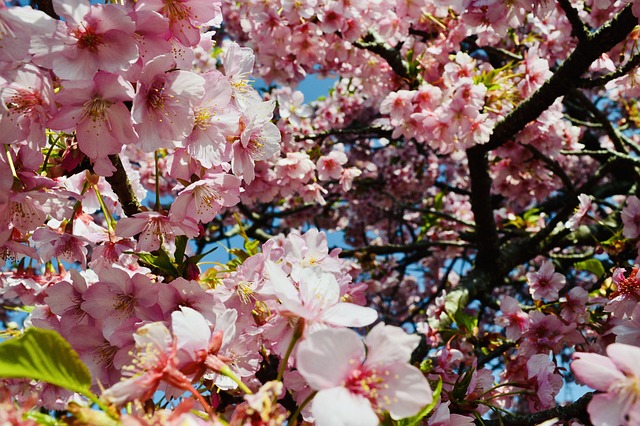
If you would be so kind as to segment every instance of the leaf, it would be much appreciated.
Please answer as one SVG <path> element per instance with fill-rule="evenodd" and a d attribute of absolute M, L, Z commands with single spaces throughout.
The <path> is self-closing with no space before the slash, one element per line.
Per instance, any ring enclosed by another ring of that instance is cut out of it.
<path fill-rule="evenodd" d="M 442 379 L 441 377 L 433 393 L 433 397 L 432 402 L 423 408 L 414 416 L 408 418 L 402 419 L 398 421 L 398 426 L 415 426 L 420 424 L 422 419 L 428 415 L 435 407 L 439 401 L 442 389 Z"/>
<path fill-rule="evenodd" d="M 61 421 L 50 415 L 34 411 L 30 411 L 23 414 L 23 419 L 35 421 L 38 425 L 49 426 L 65 426 L 66 424 L 65 422 Z"/>
<path fill-rule="evenodd" d="M 175 254 L 175 260 L 178 265 L 181 265 L 184 259 L 184 257 L 188 241 L 188 237 L 182 235 L 176 237 L 175 242 L 176 247 Z"/>
<path fill-rule="evenodd" d="M 7 378 L 27 378 L 50 383 L 87 396 L 92 382 L 89 370 L 80 359 L 78 355 L 69 344 L 56 331 L 34 328 L 28 328 L 23 335 L 0 343 L 0 377 Z"/>
<path fill-rule="evenodd" d="M 466 314 L 462 309 L 458 309 L 454 315 L 454 319 L 458 327 L 462 331 L 464 331 L 466 335 L 471 336 L 475 335 L 476 328 L 478 324 L 478 320 L 476 317 Z"/>
<path fill-rule="evenodd" d="M 160 249 L 152 253 L 147 252 L 131 253 L 138 257 L 142 263 L 146 265 L 159 270 L 163 273 L 168 276 L 175 277 L 180 276 L 180 274 L 172 260 L 164 250 Z"/>
<path fill-rule="evenodd" d="M 585 270 L 592 273 L 596 275 L 600 278 L 604 276 L 606 272 L 600 260 L 593 258 L 594 259 L 589 259 L 575 263 L 574 267 L 579 270 Z"/>

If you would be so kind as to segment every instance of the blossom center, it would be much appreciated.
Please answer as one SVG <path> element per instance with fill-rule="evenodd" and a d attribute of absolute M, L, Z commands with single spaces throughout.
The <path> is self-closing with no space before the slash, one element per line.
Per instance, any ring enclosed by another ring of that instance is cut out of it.
<path fill-rule="evenodd" d="M 165 15 L 172 22 L 188 19 L 190 17 L 189 8 L 184 5 L 183 3 L 178 0 L 164 0 L 164 6 L 163 11 Z"/>
<path fill-rule="evenodd" d="M 617 394 L 621 400 L 625 402 L 625 405 L 631 406 L 635 404 L 640 398 L 640 378 L 635 376 L 628 376 L 624 379 L 616 382 L 612 384 L 608 390 L 610 392 Z"/>
<path fill-rule="evenodd" d="M 86 28 L 81 28 L 74 30 L 74 35 L 78 40 L 77 44 L 80 49 L 86 49 L 93 53 L 95 53 L 100 45 L 104 44 L 103 37 L 101 34 L 96 34 L 94 28 L 90 27 Z"/>
<path fill-rule="evenodd" d="M 163 82 L 155 81 L 148 92 L 147 101 L 148 105 L 152 108 L 157 110 L 160 109 L 164 109 L 166 98 L 165 90 L 165 86 Z"/>
<path fill-rule="evenodd" d="M 90 117 L 94 122 L 99 120 L 103 120 L 105 117 L 107 109 L 110 107 L 111 103 L 100 98 L 94 98 L 84 103 L 84 110 L 86 115 Z"/>
<path fill-rule="evenodd" d="M 612 299 L 619 296 L 630 296 L 638 298 L 638 293 L 640 289 L 640 282 L 636 278 L 639 269 L 636 265 L 632 270 L 628 277 L 622 277 L 616 284 L 617 288 L 615 292 L 611 294 L 610 298 Z"/>
<path fill-rule="evenodd" d="M 40 97 L 34 92 L 29 90 L 17 89 L 15 95 L 11 96 L 6 104 L 7 108 L 14 111 L 18 113 L 28 113 L 32 111 L 34 107 L 42 104 Z"/>
<path fill-rule="evenodd" d="M 195 129 L 204 130 L 210 126 L 211 122 L 211 111 L 207 108 L 200 108 L 195 111 L 195 120 L 194 127 Z"/>
<path fill-rule="evenodd" d="M 377 368 L 368 369 L 364 367 L 353 369 L 345 381 L 344 386 L 347 389 L 353 394 L 362 396 L 368 399 L 371 403 L 374 409 L 377 407 L 379 398 L 381 397 L 380 390 L 388 388 L 388 384 L 385 383 L 391 374 L 388 370 L 379 371 Z"/>

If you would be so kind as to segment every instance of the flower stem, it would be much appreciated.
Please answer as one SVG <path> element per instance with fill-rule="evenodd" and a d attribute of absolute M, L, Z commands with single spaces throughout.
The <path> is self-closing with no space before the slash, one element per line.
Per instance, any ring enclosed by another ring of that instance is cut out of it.
<path fill-rule="evenodd" d="M 232 380 L 238 385 L 241 390 L 247 394 L 252 394 L 252 392 L 233 372 L 229 367 L 225 365 L 222 368 L 218 369 L 219 373 L 224 375 L 228 377 Z"/>
<path fill-rule="evenodd" d="M 276 380 L 281 382 L 290 356 L 296 343 L 302 336 L 304 331 L 305 323 L 304 319 L 301 317 L 295 327 L 293 335 L 284 357 L 279 367 L 278 374 Z"/>
<path fill-rule="evenodd" d="M 97 185 L 92 185 L 97 198 L 106 220 L 108 229 L 111 232 L 115 231 L 116 223 L 111 214 L 105 203 L 103 198 L 100 193 Z"/>
<path fill-rule="evenodd" d="M 290 418 L 289 425 L 292 426 L 297 426 L 298 421 L 298 417 L 304 408 L 313 398 L 317 393 L 317 391 L 314 391 L 300 404 Z"/>
<path fill-rule="evenodd" d="M 206 401 L 202 395 L 192 386 L 194 385 L 189 385 L 188 389 L 203 407 L 211 419 L 214 419 L 214 414 L 212 408 Z"/>
<path fill-rule="evenodd" d="M 11 151 L 9 147 L 10 146 L 6 144 L 4 145 L 7 161 L 8 165 L 9 164 L 12 174 L 15 179 L 19 179 L 16 171 L 12 156 L 11 155 Z"/>
<path fill-rule="evenodd" d="M 154 153 L 155 169 L 155 206 L 154 210 L 158 212 L 159 212 L 161 207 L 160 196 L 159 182 L 160 178 L 159 173 L 159 162 L 158 160 L 159 152 L 157 149 Z"/>

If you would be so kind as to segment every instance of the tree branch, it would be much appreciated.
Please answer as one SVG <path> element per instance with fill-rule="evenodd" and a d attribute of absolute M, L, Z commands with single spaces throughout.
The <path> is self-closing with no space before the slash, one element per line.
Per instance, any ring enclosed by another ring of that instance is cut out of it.
<path fill-rule="evenodd" d="M 479 145 L 480 149 L 487 151 L 495 149 L 503 145 L 510 140 L 530 122 L 534 120 L 560 97 L 564 95 L 575 86 L 580 77 L 601 54 L 606 52 L 625 39 L 638 23 L 638 19 L 631 13 L 631 5 L 628 5 L 610 21 L 604 25 L 596 32 L 592 34 L 583 42 L 579 42 L 575 49 L 553 75 L 535 92 L 527 99 L 521 103 L 493 128 L 493 132 L 488 143 L 483 145 Z"/>
<path fill-rule="evenodd" d="M 135 193 L 129 180 L 119 155 L 115 154 L 116 155 L 110 155 L 109 158 L 116 169 L 112 176 L 106 178 L 107 181 L 111 186 L 122 206 L 124 213 L 129 217 L 142 211 L 140 203 Z"/>
<path fill-rule="evenodd" d="M 587 41 L 589 34 L 588 29 L 582 21 L 579 16 L 578 11 L 574 8 L 569 0 L 558 0 L 558 3 L 563 10 L 572 27 L 572 34 L 577 37 L 580 42 L 584 42 Z"/>
<path fill-rule="evenodd" d="M 376 34 L 372 32 L 368 32 L 362 39 L 353 43 L 354 46 L 367 50 L 378 55 L 384 59 L 395 73 L 408 83 L 413 88 L 416 84 L 415 78 L 410 75 L 408 65 L 402 57 L 399 50 L 390 46 Z"/>
<path fill-rule="evenodd" d="M 567 421 L 575 418 L 585 425 L 591 425 L 586 409 L 593 396 L 593 393 L 587 393 L 573 403 L 563 406 L 558 406 L 551 409 L 531 414 L 515 415 L 505 415 L 495 420 L 476 420 L 475 423 L 478 426 L 533 426 L 552 419 L 556 418 L 561 421 Z"/>
<path fill-rule="evenodd" d="M 340 253 L 340 258 L 353 257 L 359 254 L 370 254 L 381 255 L 403 253 L 409 253 L 431 247 L 469 247 L 467 243 L 456 241 L 421 241 L 411 244 L 392 244 L 377 246 L 370 246 L 358 248 L 351 250 L 345 250 Z"/>
<path fill-rule="evenodd" d="M 624 65 L 609 73 L 596 78 L 588 79 L 580 79 L 577 86 L 581 88 L 592 88 L 604 85 L 610 81 L 622 77 L 630 72 L 640 64 L 640 52 L 636 52 Z"/>
<path fill-rule="evenodd" d="M 467 150 L 467 157 L 470 175 L 471 191 L 470 201 L 476 227 L 478 251 L 476 259 L 476 268 L 484 270 L 488 272 L 495 270 L 495 262 L 498 258 L 499 254 L 499 242 L 498 235 L 491 198 L 491 186 L 492 182 L 489 172 L 488 156 L 486 152 L 475 147 Z"/>

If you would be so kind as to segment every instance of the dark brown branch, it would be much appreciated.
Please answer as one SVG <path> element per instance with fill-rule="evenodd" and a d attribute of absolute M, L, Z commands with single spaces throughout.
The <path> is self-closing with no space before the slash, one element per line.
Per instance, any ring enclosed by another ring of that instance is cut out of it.
<path fill-rule="evenodd" d="M 493 350 L 486 354 L 482 354 L 478 355 L 477 360 L 477 370 L 481 369 L 486 364 L 494 359 L 499 357 L 508 351 L 516 346 L 516 343 L 511 341 L 504 343 L 499 346 Z"/>
<path fill-rule="evenodd" d="M 591 425 L 588 414 L 586 409 L 593 396 L 593 393 L 587 393 L 573 403 L 563 406 L 558 406 L 551 409 L 531 414 L 515 415 L 503 415 L 500 419 L 492 420 L 476 420 L 475 424 L 479 426 L 533 426 L 551 419 L 557 418 L 561 421 L 567 421 L 575 418 L 585 425 Z"/>
<path fill-rule="evenodd" d="M 52 0 L 32 0 L 31 3 L 32 7 L 34 5 L 40 10 L 49 16 L 57 20 L 60 18 L 54 10 Z"/>
<path fill-rule="evenodd" d="M 142 211 L 140 203 L 135 193 L 129 180 L 119 155 L 110 155 L 109 157 L 116 170 L 112 176 L 106 178 L 107 181 L 111 186 L 122 206 L 124 213 L 129 217 Z"/>
<path fill-rule="evenodd" d="M 367 50 L 378 55 L 384 59 L 395 73 L 410 84 L 412 87 L 416 85 L 413 77 L 410 75 L 408 65 L 403 59 L 399 50 L 392 47 L 386 43 L 386 42 L 373 32 L 369 32 L 360 40 L 353 43 L 354 46 Z"/>
<path fill-rule="evenodd" d="M 390 138 L 392 133 L 391 129 L 387 129 L 377 126 L 368 126 L 370 127 L 336 129 L 332 129 L 314 134 L 302 135 L 297 135 L 293 138 L 297 141 L 308 140 L 323 139 L 331 136 L 354 135 L 362 137 L 369 136 Z"/>
<path fill-rule="evenodd" d="M 622 77 L 630 72 L 640 64 L 640 52 L 637 52 L 622 66 L 613 71 L 609 73 L 596 78 L 588 79 L 581 79 L 578 83 L 578 87 L 583 88 L 592 88 L 604 85 L 610 81 Z"/>
<path fill-rule="evenodd" d="M 492 182 L 489 172 L 488 156 L 486 152 L 476 147 L 467 150 L 467 157 L 469 169 L 469 174 L 471 186 L 471 193 L 470 200 L 476 226 L 477 242 L 478 253 L 476 259 L 476 268 L 484 270 L 488 272 L 495 270 L 495 262 L 498 258 L 499 254 L 499 242 L 498 235 L 491 198 L 491 186 Z"/>
<path fill-rule="evenodd" d="M 610 21 L 604 25 L 596 32 L 592 34 L 583 42 L 579 42 L 575 49 L 553 75 L 535 92 L 531 96 L 521 103 L 494 127 L 490 140 L 487 144 L 481 145 L 482 149 L 487 151 L 495 149 L 503 145 L 510 140 L 528 124 L 537 118 L 560 97 L 565 95 L 574 87 L 581 76 L 597 58 L 625 39 L 638 23 L 638 19 L 632 15 L 630 4 Z"/>
<path fill-rule="evenodd" d="M 587 40 L 589 32 L 587 27 L 582 21 L 579 16 L 578 12 L 571 4 L 570 0 L 558 0 L 558 3 L 563 10 L 572 27 L 572 33 L 580 42 L 584 42 Z"/>
<path fill-rule="evenodd" d="M 561 180 L 565 186 L 567 190 L 567 195 L 571 197 L 575 197 L 576 196 L 574 184 L 566 173 L 563 167 L 556 161 L 548 157 L 532 145 L 522 144 L 523 147 L 528 150 L 538 159 L 545 163 L 550 171 L 554 172 Z"/>
<path fill-rule="evenodd" d="M 422 241 L 411 244 L 392 244 L 377 246 L 371 246 L 363 247 L 351 250 L 345 250 L 340 253 L 340 257 L 344 258 L 349 257 L 353 257 L 359 254 L 370 254 L 381 255 L 403 253 L 409 253 L 427 248 L 436 247 L 468 247 L 467 243 L 455 241 Z"/>

